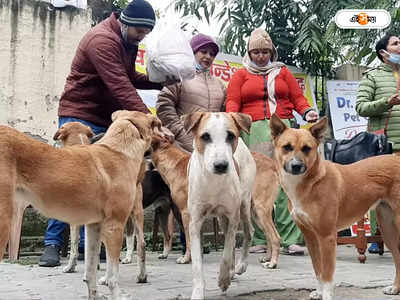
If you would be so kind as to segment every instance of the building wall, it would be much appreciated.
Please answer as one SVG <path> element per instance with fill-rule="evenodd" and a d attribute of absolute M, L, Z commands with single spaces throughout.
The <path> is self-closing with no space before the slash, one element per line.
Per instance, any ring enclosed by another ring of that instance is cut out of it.
<path fill-rule="evenodd" d="M 64 86 L 76 48 L 81 38 L 91 27 L 92 20 L 90 10 L 79 10 L 75 8 L 68 7 L 61 10 L 51 10 L 47 3 L 31 0 L 0 0 L 0 124 L 11 126 L 42 141 L 52 143 L 52 138 L 57 128 L 57 116 L 58 102 Z"/>

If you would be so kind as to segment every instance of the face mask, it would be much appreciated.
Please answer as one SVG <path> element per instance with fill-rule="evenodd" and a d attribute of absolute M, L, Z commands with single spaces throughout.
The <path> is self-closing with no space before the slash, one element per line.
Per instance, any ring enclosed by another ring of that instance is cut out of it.
<path fill-rule="evenodd" d="M 207 70 L 207 69 L 202 66 L 202 65 L 197 62 L 196 63 L 196 70 L 201 72 Z"/>
<path fill-rule="evenodd" d="M 385 50 L 382 50 L 389 55 L 388 61 L 394 64 L 400 64 L 400 55 L 398 54 L 390 53 Z"/>

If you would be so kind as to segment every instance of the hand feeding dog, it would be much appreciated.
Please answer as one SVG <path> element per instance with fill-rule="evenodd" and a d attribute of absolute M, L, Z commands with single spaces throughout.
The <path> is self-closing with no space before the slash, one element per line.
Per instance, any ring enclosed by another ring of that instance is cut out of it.
<path fill-rule="evenodd" d="M 346 228 L 363 217 L 368 210 L 376 206 L 376 214 L 385 245 L 392 251 L 396 273 L 393 285 L 385 288 L 383 293 L 392 295 L 400 293 L 400 251 L 399 247 L 400 213 L 400 160 L 398 156 L 392 155 L 385 155 L 368 158 L 349 165 L 341 165 L 324 160 L 317 151 L 318 146 L 327 127 L 328 123 L 327 118 L 323 118 L 308 129 L 290 129 L 276 116 L 272 115 L 270 124 L 275 150 L 275 160 L 281 185 L 289 197 L 289 210 L 296 223 L 303 232 L 318 283 L 318 288 L 309 295 L 311 299 L 330 300 L 334 298 L 334 275 L 336 259 L 336 247 L 337 231 Z"/>
<path fill-rule="evenodd" d="M 136 193 L 136 186 L 131 182 L 136 182 L 145 151 L 149 149 L 154 127 L 161 127 L 161 122 L 153 116 L 138 112 L 118 111 L 112 115 L 113 122 L 102 139 L 95 145 L 78 145 L 58 149 L 30 138 L 14 129 L 0 125 L 0 175 L 0 213 L 2 217 L 0 223 L 0 256 L 2 260 L 8 239 L 13 211 L 13 198 L 17 189 L 23 190 L 32 205 L 45 215 L 73 224 L 85 224 L 85 281 L 88 287 L 88 299 L 95 299 L 97 294 L 96 281 L 96 271 L 100 238 L 104 241 L 107 252 L 107 267 L 106 276 L 112 300 L 120 299 L 120 291 L 118 283 L 119 259 L 122 244 L 124 227 L 131 210 Z"/>
<path fill-rule="evenodd" d="M 188 170 L 188 207 L 190 215 L 189 233 L 190 237 L 192 261 L 193 286 L 191 299 L 205 299 L 205 285 L 201 251 L 200 233 L 205 217 L 216 214 L 220 219 L 225 237 L 223 256 L 220 266 L 218 285 L 224 293 L 229 286 L 234 273 L 241 274 L 246 272 L 248 252 L 254 230 L 251 224 L 250 208 L 251 204 L 251 194 L 256 172 L 256 166 L 252 155 L 239 136 L 241 129 L 248 133 L 251 125 L 251 117 L 245 114 L 237 113 L 211 113 L 197 112 L 184 116 L 184 126 L 187 131 L 193 133 L 194 139 L 194 150 L 190 158 Z M 240 259 L 234 271 L 235 236 L 240 220 L 242 221 L 244 236 L 243 245 Z"/>

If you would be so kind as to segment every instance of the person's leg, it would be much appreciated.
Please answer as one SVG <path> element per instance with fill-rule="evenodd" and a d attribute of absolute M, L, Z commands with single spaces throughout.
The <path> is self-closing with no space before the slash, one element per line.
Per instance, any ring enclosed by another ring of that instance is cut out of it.
<path fill-rule="evenodd" d="M 295 224 L 290 215 L 288 208 L 288 198 L 281 187 L 281 189 L 277 199 L 275 203 L 275 221 L 276 227 L 281 237 L 281 243 L 286 253 L 291 254 L 304 254 L 304 247 L 297 246 L 300 244 L 304 244 L 304 239 L 301 231 Z"/>
<path fill-rule="evenodd" d="M 370 213 L 370 221 L 371 231 L 371 235 L 375 235 L 377 230 L 377 224 L 376 219 L 375 210 L 371 210 Z M 379 253 L 379 247 L 377 243 L 375 242 L 373 242 L 368 249 L 368 252 L 371 253 Z"/>
<path fill-rule="evenodd" d="M 39 266 L 50 267 L 59 266 L 60 264 L 59 252 L 63 244 L 64 244 L 63 233 L 67 225 L 66 223 L 59 221 L 55 219 L 49 219 L 48 224 L 45 235 L 44 242 L 44 247 L 45 245 L 44 251 L 39 260 Z"/>

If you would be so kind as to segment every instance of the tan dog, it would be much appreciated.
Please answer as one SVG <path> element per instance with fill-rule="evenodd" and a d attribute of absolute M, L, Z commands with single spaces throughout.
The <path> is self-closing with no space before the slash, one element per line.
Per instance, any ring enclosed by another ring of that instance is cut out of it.
<path fill-rule="evenodd" d="M 205 285 L 200 242 L 200 233 L 203 222 L 207 216 L 215 215 L 220 218 L 225 237 L 223 256 L 220 266 L 218 285 L 222 291 L 226 291 L 230 284 L 234 273 L 241 274 L 245 272 L 247 268 L 248 249 L 252 240 L 253 228 L 251 222 L 251 193 L 256 173 L 256 167 L 253 157 L 243 141 L 239 138 L 241 129 L 248 133 L 251 125 L 251 117 L 245 114 L 237 113 L 204 113 L 198 112 L 187 115 L 184 121 L 184 126 L 187 132 L 192 132 L 194 137 L 194 150 L 190 158 L 188 170 L 188 207 L 190 215 L 189 233 L 191 246 L 192 262 L 193 286 L 191 299 L 205 299 Z M 240 260 L 234 269 L 235 236 L 240 221 L 242 221 L 244 236 Z"/>
<path fill-rule="evenodd" d="M 186 251 L 184 256 L 178 258 L 176 262 L 179 264 L 191 263 L 191 258 L 189 230 L 189 225 L 190 217 L 187 204 L 188 191 L 187 180 L 187 170 L 190 157 L 190 154 L 182 150 L 167 140 L 153 136 L 151 157 L 154 165 L 167 185 L 169 186 L 171 193 L 171 198 L 181 214 L 182 225 L 186 239 Z M 168 235 L 164 234 L 164 244 L 169 244 L 171 240 L 166 240 L 165 238 L 173 238 Z M 162 258 L 167 258 L 168 255 L 168 251 L 164 251 Z M 179 222 L 179 216 L 175 217 Z"/>
<path fill-rule="evenodd" d="M 324 160 L 317 151 L 322 135 L 328 124 L 327 118 L 323 118 L 308 129 L 290 129 L 274 114 L 271 119 L 271 132 L 274 138 L 275 158 L 281 185 L 289 197 L 289 209 L 295 222 L 303 232 L 319 285 L 317 291 L 313 291 L 310 295 L 311 299 L 331 300 L 334 296 L 334 284 L 333 279 L 335 268 L 337 231 L 346 228 L 363 217 L 370 208 L 376 206 L 377 217 L 385 244 L 391 250 L 395 265 L 396 274 L 393 286 L 388 287 L 383 290 L 385 294 L 398 294 L 400 290 L 400 253 L 399 249 L 400 239 L 400 158 L 393 155 L 384 155 L 370 158 L 348 165 L 341 165 Z"/>
<path fill-rule="evenodd" d="M 83 124 L 79 122 L 70 122 L 63 125 L 58 129 L 53 138 L 56 141 L 60 141 L 62 147 L 77 145 L 87 145 L 91 144 L 90 138 L 94 137 L 94 134 L 90 127 Z M 78 251 L 79 231 L 79 225 L 71 225 L 70 228 L 70 252 L 68 264 L 63 268 L 63 272 L 68 273 L 74 272 L 77 264 Z"/>
<path fill-rule="evenodd" d="M 260 261 L 265 268 L 272 269 L 276 268 L 277 266 L 280 250 L 280 236 L 275 226 L 272 216 L 275 201 L 277 198 L 280 188 L 274 162 L 271 158 L 266 155 L 256 152 L 252 152 L 252 155 L 256 163 L 256 169 L 257 167 L 255 182 L 252 191 L 252 208 L 251 210 L 253 219 L 264 233 L 268 240 L 267 244 L 268 250 L 265 256 L 260 259 Z"/>
<path fill-rule="evenodd" d="M 130 183 L 137 181 L 145 151 L 150 147 L 153 128 L 161 126 L 160 120 L 151 115 L 146 115 L 139 112 L 117 111 L 112 116 L 113 122 L 103 138 L 97 144 L 73 146 L 58 149 L 36 141 L 13 129 L 5 126 L 0 127 L 0 199 L 0 259 L 3 257 L 10 229 L 11 217 L 13 213 L 13 198 L 17 189 L 24 190 L 30 203 L 45 215 L 73 224 L 85 224 L 85 277 L 88 287 L 88 299 L 96 299 L 96 271 L 100 238 L 104 241 L 107 252 L 107 269 L 106 276 L 112 300 L 120 299 L 120 292 L 118 284 L 119 258 L 123 237 L 123 232 L 126 221 L 133 208 L 136 195 L 136 185 Z"/>

